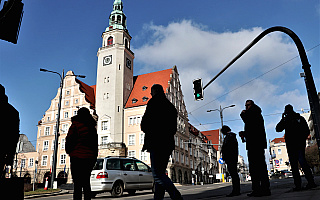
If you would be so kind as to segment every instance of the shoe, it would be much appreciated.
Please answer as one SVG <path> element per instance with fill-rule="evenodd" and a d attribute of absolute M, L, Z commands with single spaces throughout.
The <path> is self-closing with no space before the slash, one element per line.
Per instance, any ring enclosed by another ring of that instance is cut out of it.
<path fill-rule="evenodd" d="M 266 196 L 270 196 L 271 194 L 270 190 L 265 191 L 259 192 L 254 191 L 251 193 L 247 194 L 247 196 L 252 197 L 259 197 Z"/>
<path fill-rule="evenodd" d="M 300 187 L 295 187 L 294 186 L 293 191 L 301 191 L 303 189 Z"/>
<path fill-rule="evenodd" d="M 271 196 L 271 191 L 269 190 L 265 190 L 267 191 L 263 191 L 259 194 L 261 194 L 261 196 Z"/>
<path fill-rule="evenodd" d="M 254 191 L 248 194 L 246 195 L 249 197 L 261 197 L 261 193 Z"/>
<path fill-rule="evenodd" d="M 231 192 L 230 194 L 226 195 L 226 197 L 230 197 L 242 195 L 241 194 L 240 192 Z"/>
<path fill-rule="evenodd" d="M 308 183 L 305 188 L 307 189 L 311 189 L 316 187 L 318 186 L 314 183 Z"/>

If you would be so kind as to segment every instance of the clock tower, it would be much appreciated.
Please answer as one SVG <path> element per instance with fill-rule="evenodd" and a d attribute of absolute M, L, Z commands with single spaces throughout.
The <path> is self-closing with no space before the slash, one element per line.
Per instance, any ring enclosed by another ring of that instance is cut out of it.
<path fill-rule="evenodd" d="M 123 129 L 124 123 L 124 106 L 130 94 L 133 84 L 133 64 L 134 54 L 130 49 L 130 45 L 131 37 L 127 29 L 126 18 L 125 14 L 123 12 L 123 4 L 121 0 L 115 0 L 113 4 L 113 10 L 110 15 L 109 20 L 109 24 L 102 36 L 102 47 L 100 47 L 97 53 L 98 60 L 97 69 L 96 96 L 96 112 L 98 116 L 98 120 L 97 129 L 99 137 L 99 145 L 105 145 L 105 148 L 116 147 L 124 147 Z M 123 154 L 120 151 L 119 154 Z"/>

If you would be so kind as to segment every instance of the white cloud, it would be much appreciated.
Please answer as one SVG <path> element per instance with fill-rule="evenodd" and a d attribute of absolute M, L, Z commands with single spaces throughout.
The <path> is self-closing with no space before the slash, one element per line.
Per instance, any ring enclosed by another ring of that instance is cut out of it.
<path fill-rule="evenodd" d="M 152 24 L 144 25 L 144 35 L 136 38 L 144 41 L 143 45 L 134 49 L 135 55 L 135 66 L 139 66 L 138 74 L 165 69 L 177 65 L 183 92 L 188 112 L 198 109 L 192 113 L 201 123 L 208 121 L 208 115 L 204 114 L 209 107 L 211 109 L 234 104 L 238 105 L 230 111 L 225 111 L 226 116 L 230 119 L 237 119 L 246 99 L 254 99 L 262 107 L 265 114 L 269 114 L 278 110 L 282 110 L 285 104 L 290 103 L 299 107 L 307 105 L 306 96 L 298 90 L 293 88 L 289 89 L 284 87 L 278 79 L 286 82 L 283 77 L 290 78 L 289 73 L 296 69 L 296 64 L 300 59 L 287 63 L 285 67 L 281 67 L 263 77 L 255 78 L 265 72 L 298 55 L 295 45 L 290 41 L 288 37 L 281 33 L 272 33 L 267 36 L 251 49 L 213 83 L 205 91 L 205 100 L 200 102 L 195 102 L 193 98 L 192 89 L 192 80 L 198 78 L 202 78 L 205 84 L 214 76 L 255 38 L 264 30 L 260 27 L 256 27 L 249 29 L 243 29 L 236 32 L 226 32 L 220 33 L 209 30 L 205 26 L 193 23 L 192 21 L 182 20 L 184 21 L 171 23 L 166 26 L 159 26 Z M 239 88 L 237 88 L 250 80 L 251 82 Z M 190 117 L 190 122 L 198 123 L 191 118 Z"/>

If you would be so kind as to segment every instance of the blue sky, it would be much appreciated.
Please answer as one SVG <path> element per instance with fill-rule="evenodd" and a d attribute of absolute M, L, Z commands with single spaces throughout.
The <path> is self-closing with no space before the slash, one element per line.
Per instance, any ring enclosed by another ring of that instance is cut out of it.
<path fill-rule="evenodd" d="M 200 1 L 186 0 L 182 1 L 174 0 L 123 0 L 129 33 L 132 37 L 131 46 L 135 54 L 134 75 L 170 68 L 177 65 L 187 108 L 190 122 L 201 130 L 219 129 L 220 120 L 218 112 L 207 113 L 206 110 L 235 104 L 235 108 L 229 108 L 224 111 L 224 122 L 236 133 L 244 128 L 239 115 L 244 106 L 245 100 L 251 98 L 262 108 L 269 140 L 283 135 L 283 133 L 275 133 L 274 127 L 280 118 L 284 106 L 290 102 L 298 111 L 302 108 L 308 110 L 309 106 L 303 79 L 298 76 L 302 71 L 296 48 L 291 39 L 283 33 L 272 33 L 256 45 L 205 90 L 205 101 L 195 102 L 192 95 L 192 79 L 203 78 L 205 84 L 258 35 L 264 30 L 273 26 L 286 26 L 297 34 L 308 52 L 308 56 L 316 86 L 319 91 L 320 84 L 319 48 L 320 40 L 320 5 L 318 0 L 280 0 L 258 1 L 253 0 L 231 1 L 206 0 Z M 51 100 L 55 97 L 59 84 L 58 76 L 40 72 L 38 68 L 45 68 L 59 72 L 72 70 L 77 74 L 82 74 L 87 76 L 83 81 L 89 85 L 95 85 L 96 78 L 97 58 L 96 53 L 102 43 L 101 36 L 108 24 L 108 18 L 112 8 L 113 0 L 74 1 L 24 0 L 24 14 L 17 45 L 0 40 L 0 83 L 5 86 L 9 101 L 20 113 L 20 132 L 27 135 L 32 144 L 36 143 L 37 123 L 48 108 Z M 240 154 L 245 156 L 246 152 L 243 144 L 239 143 Z"/>

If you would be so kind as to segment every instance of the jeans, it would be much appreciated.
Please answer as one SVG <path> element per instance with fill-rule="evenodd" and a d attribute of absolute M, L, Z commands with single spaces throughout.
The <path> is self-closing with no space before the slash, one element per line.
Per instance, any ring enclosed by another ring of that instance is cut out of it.
<path fill-rule="evenodd" d="M 155 188 L 154 199 L 157 200 L 161 200 L 164 198 L 165 192 L 166 190 L 169 194 L 171 199 L 178 200 L 182 199 L 181 193 L 180 193 L 174 185 L 169 177 L 165 173 L 169 158 L 171 152 L 150 151 L 151 166 L 152 172 L 154 178 L 155 184 Z"/>
<path fill-rule="evenodd" d="M 305 178 L 306 178 L 309 184 L 314 184 L 314 181 L 312 173 L 310 168 L 306 160 L 305 155 L 305 149 L 291 148 L 287 149 L 287 150 L 292 170 L 292 174 L 294 179 L 294 183 L 297 188 L 300 188 L 301 186 L 301 179 L 299 171 L 298 162 L 299 162 L 302 169 L 305 174 Z"/>
<path fill-rule="evenodd" d="M 83 187 L 84 195 L 84 200 L 90 200 L 91 198 L 91 189 L 90 180 L 91 172 L 93 168 L 96 161 L 96 159 L 84 159 L 73 157 L 71 157 L 71 172 L 74 184 L 74 190 L 73 199 L 76 200 L 82 200 L 82 189 Z"/>

